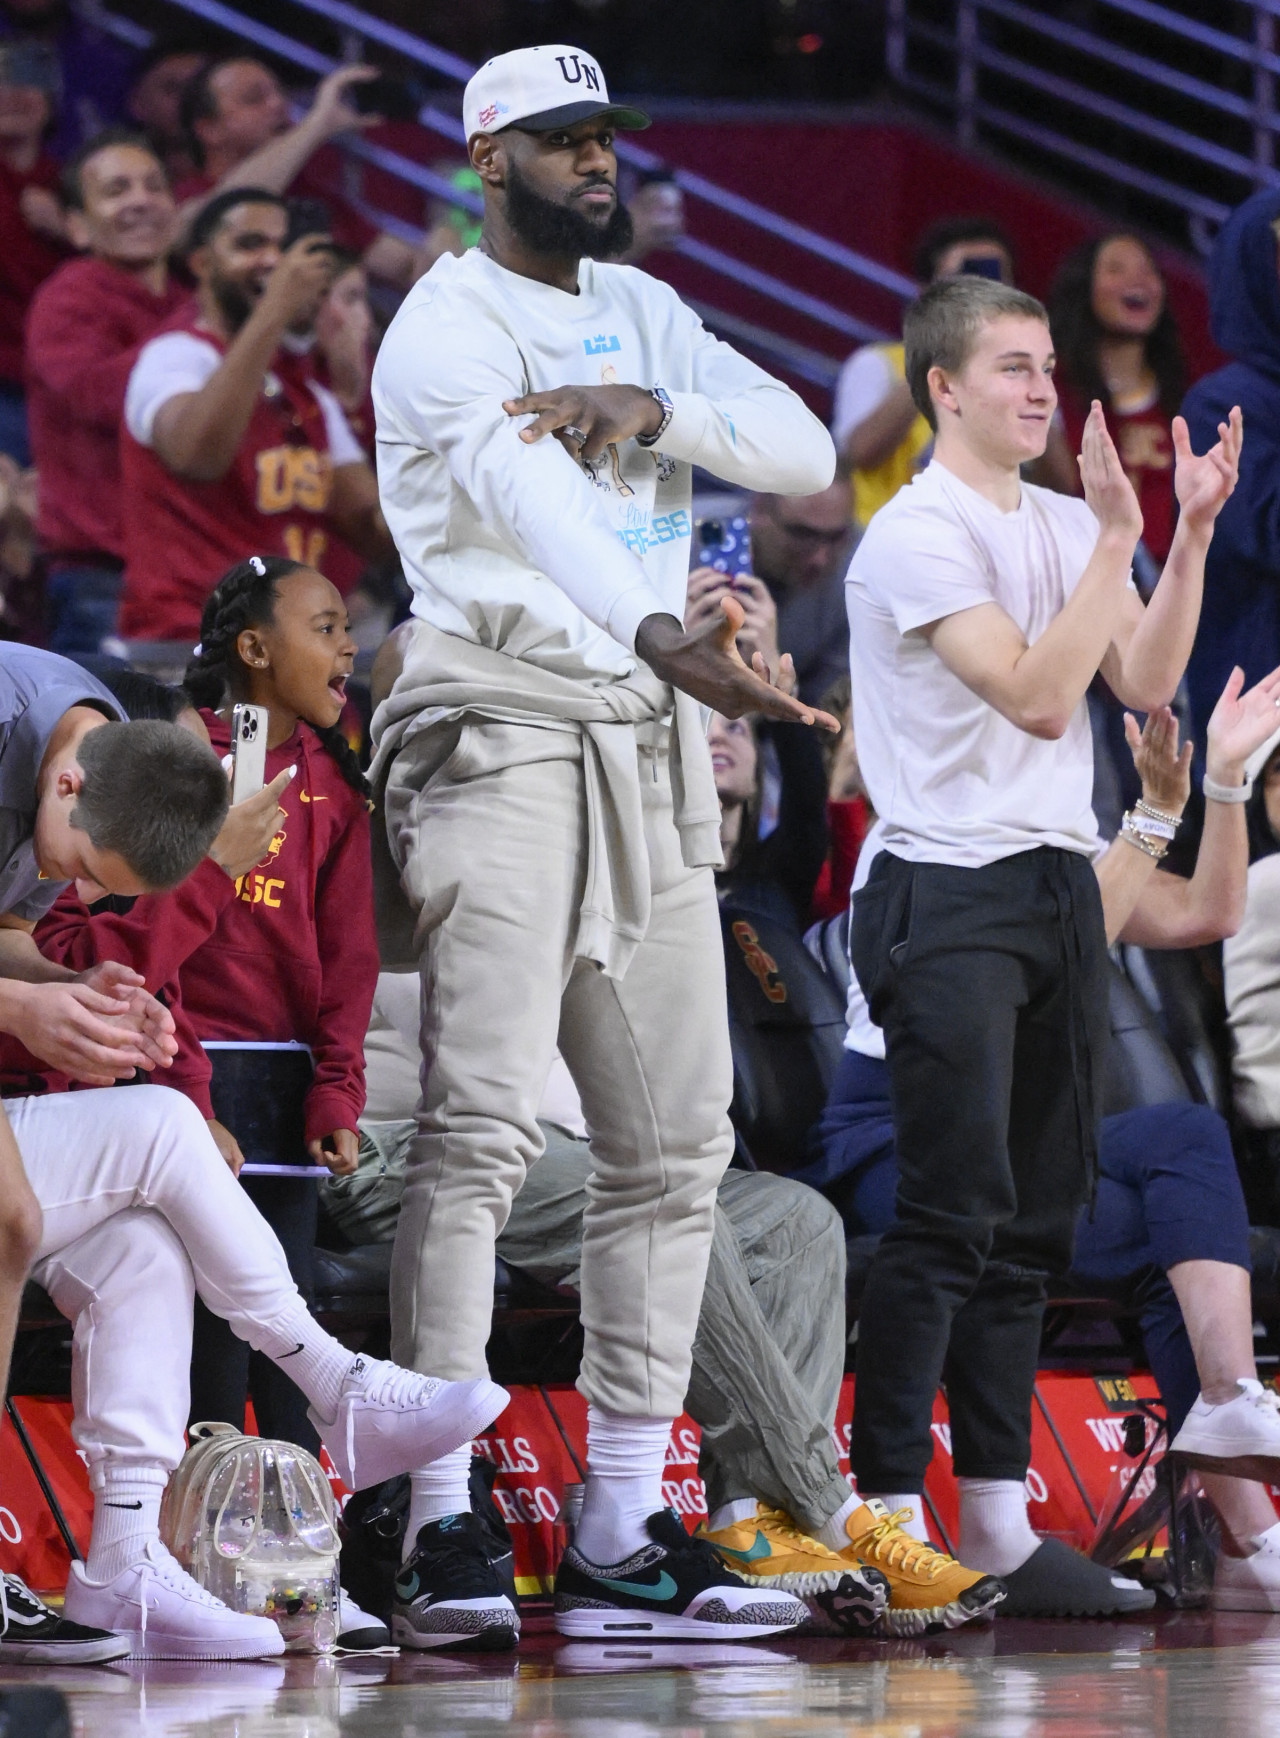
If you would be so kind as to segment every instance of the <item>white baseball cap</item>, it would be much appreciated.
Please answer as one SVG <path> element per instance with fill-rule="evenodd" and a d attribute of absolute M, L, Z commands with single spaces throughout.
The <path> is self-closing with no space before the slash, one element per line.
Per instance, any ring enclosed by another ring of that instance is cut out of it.
<path fill-rule="evenodd" d="M 569 45 L 555 44 L 517 49 L 492 58 L 481 66 L 466 85 L 463 98 L 463 122 L 468 142 L 476 133 L 493 133 L 517 124 L 530 131 L 550 131 L 607 113 L 618 130 L 642 130 L 650 125 L 649 117 L 636 108 L 610 103 L 603 72 L 594 57 Z"/>

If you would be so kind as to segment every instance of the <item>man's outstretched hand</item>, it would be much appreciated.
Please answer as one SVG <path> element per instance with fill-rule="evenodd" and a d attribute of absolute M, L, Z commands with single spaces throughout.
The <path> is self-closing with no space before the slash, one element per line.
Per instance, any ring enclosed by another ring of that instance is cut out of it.
<path fill-rule="evenodd" d="M 772 672 L 758 652 L 749 667 L 736 649 L 736 636 L 743 626 L 744 610 L 736 598 L 728 594 L 720 599 L 720 617 L 688 634 L 676 617 L 656 613 L 643 619 L 636 636 L 636 652 L 660 678 L 729 719 L 756 712 L 781 721 L 799 723 L 835 732 L 841 729 L 836 718 L 803 704 L 788 693 L 793 673 L 780 667 Z"/>

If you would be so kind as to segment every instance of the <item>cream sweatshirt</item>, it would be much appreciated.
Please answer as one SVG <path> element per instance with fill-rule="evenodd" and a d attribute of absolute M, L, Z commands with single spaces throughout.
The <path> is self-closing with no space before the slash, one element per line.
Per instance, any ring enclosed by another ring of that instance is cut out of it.
<path fill-rule="evenodd" d="M 1280 853 L 1261 858 L 1248 871 L 1245 918 L 1238 933 L 1223 943 L 1224 988 L 1233 1047 L 1232 1070 L 1236 1107 L 1244 1123 L 1257 1128 L 1280 1127 Z"/>
<path fill-rule="evenodd" d="M 572 679 L 606 682 L 633 672 L 635 631 L 647 615 L 664 612 L 683 619 L 690 547 L 692 466 L 699 465 L 729 484 L 764 492 L 805 495 L 826 488 L 834 477 L 835 453 L 828 433 L 794 392 L 708 333 L 670 287 L 632 267 L 583 261 L 576 295 L 512 274 L 475 248 L 461 258 L 445 256 L 408 292 L 380 348 L 373 379 L 380 500 L 413 591 L 415 616 L 440 629 Z M 503 400 L 568 384 L 664 386 L 676 409 L 657 449 L 627 440 L 587 467 L 549 436 L 530 447 L 517 438 L 530 419 L 508 417 Z"/>

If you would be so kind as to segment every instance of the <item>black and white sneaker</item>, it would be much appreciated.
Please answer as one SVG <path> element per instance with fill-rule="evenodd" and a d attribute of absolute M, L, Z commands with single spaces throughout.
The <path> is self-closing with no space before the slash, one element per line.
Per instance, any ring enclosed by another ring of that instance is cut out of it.
<path fill-rule="evenodd" d="M 669 1510 L 652 1515 L 646 1524 L 652 1543 L 619 1564 L 602 1566 L 591 1563 L 571 1544 L 562 1559 L 555 1581 L 555 1622 L 558 1632 L 576 1638 L 612 1639 L 631 1636 L 667 1640 L 747 1640 L 797 1629 L 810 1616 L 804 1601 L 780 1589 L 753 1586 L 727 1570 L 708 1543 L 688 1536 L 675 1513 Z"/>
<path fill-rule="evenodd" d="M 415 1548 L 396 1576 L 391 1628 L 392 1641 L 404 1648 L 423 1650 L 446 1648 L 471 1651 L 502 1651 L 516 1646 L 520 1629 L 513 1580 L 506 1562 L 494 1562 L 486 1548 L 487 1537 L 481 1522 L 469 1511 L 428 1523 L 419 1530 Z"/>
<path fill-rule="evenodd" d="M 123 1658 L 131 1652 L 129 1638 L 74 1622 L 53 1611 L 34 1595 L 16 1575 L 0 1574 L 0 1664 L 93 1664 Z"/>

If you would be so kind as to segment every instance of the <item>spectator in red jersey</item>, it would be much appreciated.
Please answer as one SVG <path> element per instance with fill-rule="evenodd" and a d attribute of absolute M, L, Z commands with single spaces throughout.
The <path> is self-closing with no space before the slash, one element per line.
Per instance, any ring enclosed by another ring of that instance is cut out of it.
<path fill-rule="evenodd" d="M 38 43 L 0 43 L 0 449 L 24 468 L 31 463 L 23 388 L 23 331 L 27 308 L 38 285 L 55 270 L 66 254 L 64 219 L 56 190 L 59 170 L 43 144 L 53 120 L 58 71 L 52 52 Z"/>
<path fill-rule="evenodd" d="M 84 256 L 64 264 L 35 292 L 27 322 L 26 373 L 31 446 L 40 475 L 38 531 L 47 566 L 46 592 L 50 648 L 70 656 L 98 652 L 103 639 L 115 632 L 124 561 L 119 440 L 126 385 L 140 345 L 189 299 L 190 292 L 170 277 L 167 260 L 175 223 L 175 205 L 161 161 L 140 136 L 118 129 L 101 134 L 71 160 L 62 176 L 68 233 Z"/>
<path fill-rule="evenodd" d="M 126 565 L 119 631 L 126 638 L 196 642 L 203 606 L 220 573 L 254 549 L 323 567 L 331 529 L 368 561 L 389 555 L 392 547 L 378 504 L 376 480 L 335 397 L 314 379 L 308 344 L 290 334 L 309 329 L 332 278 L 332 249 L 327 237 L 309 234 L 285 249 L 287 211 L 283 198 L 265 191 L 236 189 L 212 199 L 196 220 L 190 264 L 198 283 L 197 300 L 143 347 L 128 382 L 121 452 Z"/>
<path fill-rule="evenodd" d="M 1093 399 L 1101 402 L 1122 463 L 1138 497 L 1143 513 L 1143 542 L 1154 563 L 1153 583 L 1169 552 L 1176 516 L 1171 420 L 1179 411 L 1185 385 L 1185 367 L 1176 323 L 1167 303 L 1165 280 L 1147 245 L 1123 231 L 1087 242 L 1068 256 L 1055 281 L 1048 303 L 1057 358 L 1056 384 L 1070 454 L 1080 452 L 1084 423 Z M 1073 493 L 1081 494 L 1078 468 L 1072 465 L 1068 479 Z"/>
<path fill-rule="evenodd" d="M 186 88 L 212 57 L 209 49 L 199 38 L 182 36 L 157 37 L 138 63 L 125 105 L 128 120 L 146 135 L 148 142 L 162 161 L 173 186 L 199 172 L 191 149 L 189 135 L 182 121 L 181 106 Z"/>
<path fill-rule="evenodd" d="M 147 981 L 162 987 L 176 1023 L 179 1049 L 165 1082 L 194 1099 L 233 1171 L 244 1163 L 237 1136 L 262 1138 L 259 1107 L 235 1101 L 224 1073 L 240 1061 L 203 1045 L 262 1046 L 264 1080 L 289 1081 L 275 1106 L 274 1127 L 294 1122 L 296 1147 L 253 1154 L 276 1164 L 309 1161 L 344 1176 L 356 1169 L 365 1088 L 363 1047 L 378 975 L 367 786 L 338 726 L 356 647 L 346 631 L 346 610 L 335 588 L 313 569 L 279 558 L 251 557 L 226 574 L 208 600 L 186 685 L 219 755 L 229 750 L 231 704 L 242 701 L 268 709 L 267 778 L 294 766 L 297 776 L 282 796 L 280 828 L 258 867 L 234 881 L 213 865 L 199 868 L 172 897 L 140 898 L 128 913 L 91 914 L 73 898 L 61 902 L 36 938 L 41 949 L 61 962 L 134 961 Z M 318 1448 L 300 1392 L 198 1309 L 193 1372 L 193 1417 L 242 1422 L 248 1371 L 261 1431 Z M 279 1237 L 303 1297 L 311 1297 L 317 1197 L 312 1179 L 253 1177 L 245 1187 Z M 289 1044 L 309 1046 L 311 1057 L 283 1052 Z"/>
<path fill-rule="evenodd" d="M 853 879 L 861 849 L 875 818 L 861 775 L 852 724 L 852 697 L 850 680 L 846 675 L 834 684 L 822 701 L 822 709 L 841 721 L 840 735 L 822 742 L 828 782 L 826 812 L 829 847 L 813 892 L 811 915 L 815 921 L 825 921 L 848 910 Z"/>
<path fill-rule="evenodd" d="M 212 61 L 192 81 L 183 95 L 182 114 L 198 171 L 175 188 L 180 205 L 237 185 L 261 187 L 283 194 L 322 199 L 331 212 L 333 240 L 362 259 L 371 275 L 406 290 L 430 263 L 416 248 L 379 230 L 343 196 L 337 164 L 327 176 L 322 163 L 312 162 L 319 150 L 340 133 L 377 124 L 377 117 L 359 114 L 351 100 L 352 87 L 377 76 L 376 69 L 364 66 L 345 66 L 322 79 L 309 112 L 295 125 L 290 120 L 288 97 L 275 74 L 261 62 L 245 55 Z"/>

